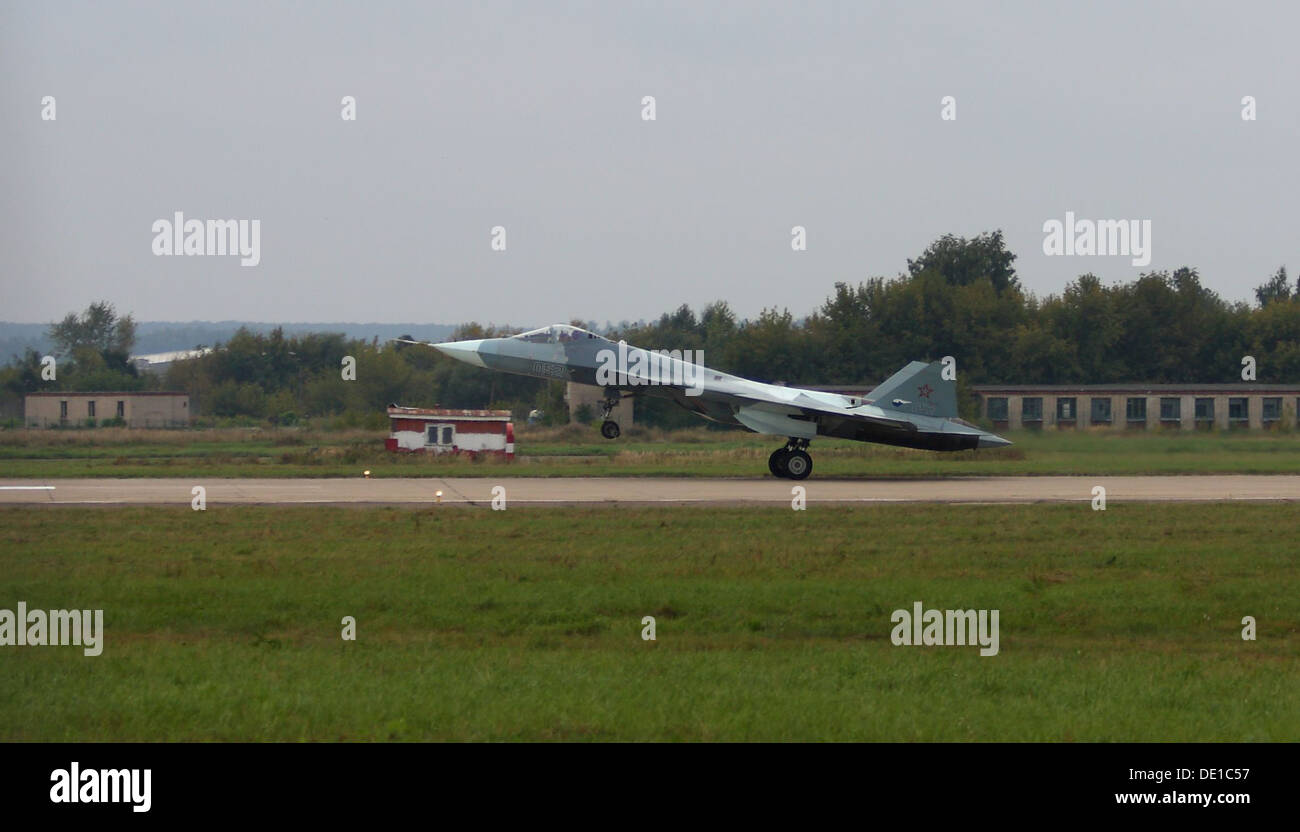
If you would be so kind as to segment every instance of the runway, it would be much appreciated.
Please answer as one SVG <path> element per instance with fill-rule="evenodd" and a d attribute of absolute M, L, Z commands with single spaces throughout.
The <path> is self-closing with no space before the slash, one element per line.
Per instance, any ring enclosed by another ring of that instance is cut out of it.
<path fill-rule="evenodd" d="M 503 487 L 507 505 L 643 504 L 689 504 L 790 505 L 795 485 L 804 487 L 807 503 L 1049 503 L 1092 502 L 1094 487 L 1104 487 L 1107 505 L 1127 502 L 1300 501 L 1300 475 L 1229 476 L 976 477 L 917 480 L 855 480 L 811 479 L 800 482 L 772 479 L 616 478 L 418 478 L 396 479 L 92 479 L 0 480 L 0 505 L 191 505 L 196 485 L 204 488 L 206 504 L 289 504 L 490 505 L 497 485 Z"/>

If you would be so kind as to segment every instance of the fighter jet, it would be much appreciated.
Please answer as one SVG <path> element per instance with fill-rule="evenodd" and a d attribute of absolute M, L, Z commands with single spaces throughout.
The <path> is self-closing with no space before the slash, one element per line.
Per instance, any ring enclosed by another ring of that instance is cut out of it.
<path fill-rule="evenodd" d="M 1007 446 L 1011 442 L 957 418 L 956 385 L 941 363 L 913 361 L 864 396 L 852 396 L 753 381 L 711 369 L 691 360 L 691 352 L 643 350 L 570 325 L 557 324 L 507 337 L 427 344 L 447 355 L 475 366 L 514 374 L 574 382 L 603 388 L 601 435 L 610 440 L 619 437 L 620 426 L 610 418 L 615 407 L 628 396 L 648 395 L 666 398 L 708 420 L 743 427 L 756 433 L 787 437 L 787 443 L 770 454 L 769 470 L 775 477 L 805 480 L 814 467 L 807 449 L 812 438 L 822 436 L 939 451 L 954 451 Z"/>

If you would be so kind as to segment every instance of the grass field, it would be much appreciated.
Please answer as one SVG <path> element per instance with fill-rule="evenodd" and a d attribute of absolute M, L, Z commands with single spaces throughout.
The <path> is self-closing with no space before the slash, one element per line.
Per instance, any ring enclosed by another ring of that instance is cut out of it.
<path fill-rule="evenodd" d="M 613 443 L 600 439 L 594 428 L 573 427 L 558 429 L 520 429 L 516 462 L 393 454 L 383 450 L 383 432 L 352 431 L 333 433 L 292 430 L 140 431 L 117 429 L 0 432 L 0 478 L 115 477 L 353 477 L 368 469 L 377 477 L 500 475 L 502 465 L 509 465 L 511 476 L 663 476 L 750 477 L 767 475 L 767 455 L 782 443 L 779 439 L 741 432 L 695 429 L 670 432 L 635 429 Z M 814 477 L 883 478 L 986 475 L 1106 475 L 1300 472 L 1300 434 L 1268 432 L 1202 433 L 1133 433 L 1050 431 L 1009 433 L 1016 444 L 1008 448 L 945 454 L 834 440 L 813 442 Z"/>
<path fill-rule="evenodd" d="M 201 513 L 182 508 L 0 508 L 0 608 L 103 608 L 106 632 L 102 656 L 85 658 L 76 647 L 0 647 L 0 740 L 1300 740 L 1300 505 L 1118 505 L 1103 513 L 1072 506 L 907 506 L 789 509 L 671 508 L 431 509 L 220 507 Z M 899 647 L 890 643 L 891 612 L 919 600 L 928 608 L 1000 609 L 1000 654 L 982 658 L 974 647 Z M 1241 640 L 1241 618 L 1258 619 L 1258 641 Z M 644 615 L 657 618 L 657 641 L 640 639 Z M 339 638 L 344 615 L 356 617 L 357 640 Z"/>

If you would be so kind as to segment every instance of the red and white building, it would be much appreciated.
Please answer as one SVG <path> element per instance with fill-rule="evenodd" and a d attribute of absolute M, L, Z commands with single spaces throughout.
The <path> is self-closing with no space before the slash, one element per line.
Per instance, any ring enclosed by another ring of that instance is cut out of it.
<path fill-rule="evenodd" d="M 390 436 L 386 441 L 386 448 L 391 451 L 437 453 L 500 454 L 511 460 L 514 455 L 514 435 L 511 410 L 481 410 L 429 409 L 389 406 L 387 410 L 390 421 Z"/>

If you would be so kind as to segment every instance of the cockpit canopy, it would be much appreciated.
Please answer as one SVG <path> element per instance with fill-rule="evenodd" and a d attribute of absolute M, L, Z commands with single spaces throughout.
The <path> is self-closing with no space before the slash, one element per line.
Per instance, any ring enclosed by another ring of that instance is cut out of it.
<path fill-rule="evenodd" d="M 568 343 L 582 340 L 593 339 L 605 340 L 600 336 L 580 328 L 565 324 L 556 324 L 511 336 L 512 338 L 533 343 Z"/>

